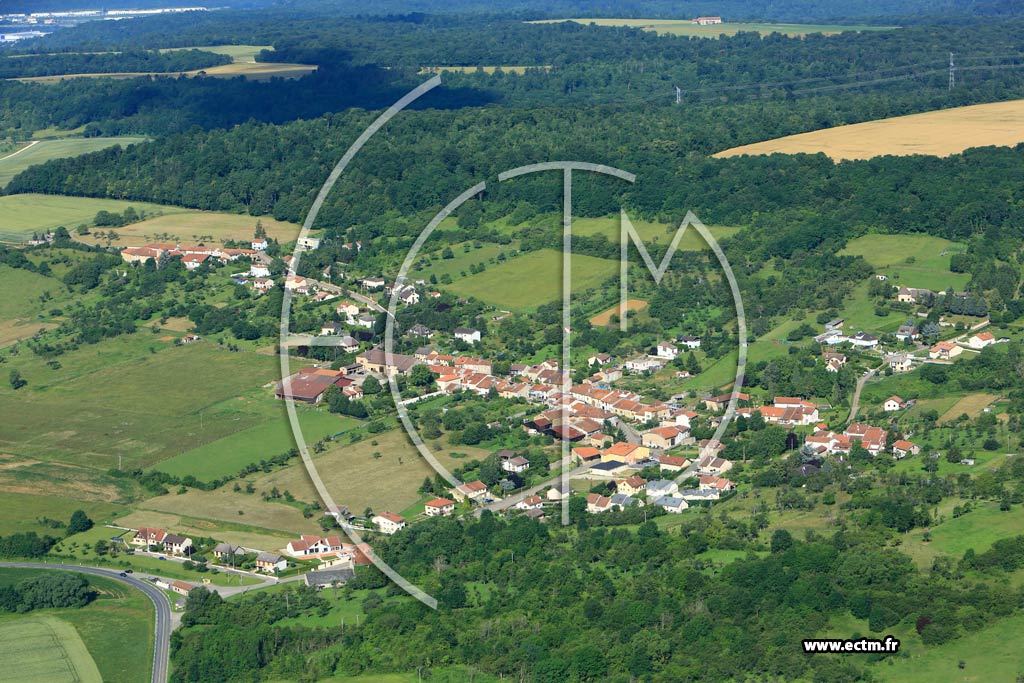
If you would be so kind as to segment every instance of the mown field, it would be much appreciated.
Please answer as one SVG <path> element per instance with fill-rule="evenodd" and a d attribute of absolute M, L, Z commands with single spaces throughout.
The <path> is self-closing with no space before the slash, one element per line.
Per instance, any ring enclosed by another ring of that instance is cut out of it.
<path fill-rule="evenodd" d="M 255 217 L 246 215 L 187 210 L 178 208 L 176 212 L 152 217 L 140 222 L 113 229 L 119 237 L 109 243 L 118 247 L 136 246 L 156 241 L 178 242 L 201 241 L 217 243 L 227 240 L 251 240 L 258 220 L 263 227 L 268 237 L 283 242 L 295 240 L 301 227 L 296 224 L 276 220 L 270 217 Z M 82 236 L 73 234 L 74 238 L 87 244 L 107 244 L 107 228 L 98 228 L 99 233 Z"/>
<path fill-rule="evenodd" d="M 125 137 L 109 137 L 75 138 L 33 141 L 29 146 L 16 153 L 0 158 L 0 188 L 4 188 L 14 176 L 29 167 L 52 159 L 76 156 L 117 145 L 126 146 L 147 141 L 142 137 L 123 136 Z"/>
<path fill-rule="evenodd" d="M 562 263 L 562 254 L 554 250 L 544 249 L 525 254 L 488 268 L 485 272 L 454 280 L 453 284 L 443 287 L 462 296 L 472 296 L 504 309 L 523 311 L 533 310 L 538 306 L 558 299 L 561 293 Z M 604 280 L 615 275 L 619 265 L 614 261 L 582 255 L 572 255 L 572 291 L 580 291 L 599 286 Z"/>
<path fill-rule="evenodd" d="M 99 681 L 106 683 L 137 683 L 150 679 L 153 654 L 153 606 L 142 593 L 119 582 L 102 577 L 88 576 L 89 582 L 100 594 L 97 599 L 82 609 L 48 609 L 21 615 L 0 614 L 0 680 L 15 683 L 84 683 Z M 0 585 L 10 585 L 51 570 L 36 570 L 1 568 Z M 41 643 L 56 643 L 40 649 Z M 24 639 L 25 632 L 34 637 Z M 73 673 L 67 664 L 74 664 Z"/>
<path fill-rule="evenodd" d="M 30 385 L 15 392 L 6 383 L 0 387 L 0 453 L 46 461 L 54 460 L 104 470 L 118 467 L 147 466 L 249 428 L 266 419 L 265 407 L 274 400 L 261 387 L 280 376 L 275 358 L 253 353 L 231 353 L 208 341 L 181 348 L 146 331 L 85 347 L 61 356 L 59 369 L 50 368 L 39 357 L 21 356 L 7 366 L 17 368 Z"/>
<path fill-rule="evenodd" d="M 230 56 L 235 62 L 245 62 L 254 63 L 257 55 L 264 50 L 273 50 L 273 46 L 267 45 L 214 45 L 212 46 L 204 46 L 173 48 L 163 48 L 160 52 L 169 52 L 179 50 L 197 50 L 219 54 Z"/>
<path fill-rule="evenodd" d="M 892 284 L 940 291 L 952 287 L 960 291 L 966 286 L 971 276 L 966 273 L 954 273 L 949 270 L 952 255 L 966 250 L 966 245 L 937 237 L 925 235 L 895 235 L 873 234 L 862 236 L 850 241 L 838 254 L 843 255 L 861 256 L 873 266 L 889 277 Z"/>
<path fill-rule="evenodd" d="M 185 208 L 139 202 L 37 194 L 18 194 L 0 197 L 0 240 L 20 241 L 31 237 L 33 232 L 42 232 L 62 226 L 71 231 L 80 224 L 92 225 L 97 212 L 103 210 L 120 213 L 129 207 L 144 211 L 148 214 L 176 214 L 190 212 Z"/>
<path fill-rule="evenodd" d="M 0 535 L 23 532 L 35 532 L 40 535 L 63 536 L 66 531 L 62 528 L 53 528 L 38 521 L 45 518 L 66 522 L 75 510 L 82 509 L 94 520 L 109 520 L 124 510 L 123 506 L 103 502 L 48 495 L 44 491 L 37 494 L 6 492 L 0 494 Z M 0 460 L 0 468 L 13 466 L 10 460 Z"/>
<path fill-rule="evenodd" d="M 885 119 L 819 130 L 741 146 L 722 151 L 714 155 L 720 158 L 744 155 L 772 154 L 823 153 L 835 160 L 866 159 L 884 155 L 903 156 L 917 154 L 948 156 L 972 147 L 991 146 L 1010 146 L 1024 141 L 1024 100 L 967 106 Z"/>
<path fill-rule="evenodd" d="M 716 38 L 722 35 L 730 36 L 740 32 L 755 32 L 765 35 L 777 33 L 789 36 L 804 36 L 817 33 L 832 35 L 847 31 L 877 31 L 892 30 L 898 27 L 866 25 L 835 25 L 729 22 L 714 25 L 702 26 L 694 24 L 688 19 L 653 19 L 589 18 L 575 18 L 571 19 L 545 20 L 531 23 L 553 23 L 566 21 L 603 26 L 621 26 L 641 29 L 665 35 L 669 35 Z"/>
<path fill-rule="evenodd" d="M 210 481 L 219 477 L 233 475 L 247 465 L 279 454 L 295 447 L 294 437 L 283 404 L 271 406 L 267 420 L 250 428 L 175 456 L 156 465 L 155 469 L 180 477 L 191 475 L 202 481 Z M 319 409 L 296 406 L 300 424 L 306 443 L 313 443 L 325 437 L 349 430 L 359 425 L 359 420 L 329 413 L 326 409 Z"/>

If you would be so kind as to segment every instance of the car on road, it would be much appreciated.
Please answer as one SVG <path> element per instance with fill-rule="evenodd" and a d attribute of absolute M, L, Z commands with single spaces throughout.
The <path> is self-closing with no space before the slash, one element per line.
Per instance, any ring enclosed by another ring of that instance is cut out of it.
<path fill-rule="evenodd" d="M 127 577 L 127 573 L 123 571 L 121 572 L 120 572 L 119 576 L 123 577 Z"/>
<path fill-rule="evenodd" d="M 126 574 L 133 574 L 133 570 L 131 569 L 128 569 L 124 570 Z"/>

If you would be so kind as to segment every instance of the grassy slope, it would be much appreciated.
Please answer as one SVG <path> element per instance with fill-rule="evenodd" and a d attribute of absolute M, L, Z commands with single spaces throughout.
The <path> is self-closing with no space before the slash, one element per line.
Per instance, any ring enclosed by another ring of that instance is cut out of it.
<path fill-rule="evenodd" d="M 36 231 L 44 231 L 61 226 L 71 229 L 80 224 L 91 224 L 98 211 L 122 212 L 129 206 L 155 214 L 188 213 L 188 209 L 141 202 L 34 194 L 20 194 L 0 197 L 0 239 L 19 240 L 29 237 Z"/>
<path fill-rule="evenodd" d="M 934 290 L 944 290 L 951 286 L 961 290 L 971 278 L 967 273 L 952 273 L 949 269 L 952 254 L 964 251 L 965 245 L 936 237 L 924 235 L 863 235 L 851 241 L 839 254 L 861 256 L 875 267 L 889 276 L 893 284 Z M 914 262 L 908 263 L 908 258 Z"/>
<path fill-rule="evenodd" d="M 484 272 L 457 280 L 446 288 L 462 296 L 473 296 L 502 308 L 526 311 L 533 310 L 539 305 L 556 300 L 561 292 L 562 255 L 556 251 L 545 249 L 525 254 L 490 268 Z M 580 291 L 598 286 L 606 279 L 614 275 L 618 267 L 615 261 L 574 254 L 572 261 L 573 279 L 573 291 Z"/>
<path fill-rule="evenodd" d="M 13 156 L 0 160 L 0 188 L 4 187 L 14 176 L 30 166 L 54 159 L 74 156 L 103 149 L 118 144 L 124 146 L 145 141 L 147 138 L 126 136 L 117 137 L 71 138 L 39 141 L 28 149 Z"/>

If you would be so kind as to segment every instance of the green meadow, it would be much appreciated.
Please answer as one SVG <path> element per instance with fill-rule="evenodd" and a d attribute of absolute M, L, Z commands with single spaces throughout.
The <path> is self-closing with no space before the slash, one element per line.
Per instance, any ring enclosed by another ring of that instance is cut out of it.
<path fill-rule="evenodd" d="M 144 211 L 149 214 L 187 213 L 191 210 L 178 207 L 139 202 L 54 195 L 28 194 L 17 194 L 0 197 L 0 240 L 19 241 L 31 237 L 33 232 L 42 232 L 62 226 L 70 230 L 81 224 L 92 225 L 97 212 L 104 210 L 112 212 L 122 212 L 129 207 Z"/>
<path fill-rule="evenodd" d="M 82 608 L 37 610 L 25 615 L 0 614 L 0 681 L 14 683 L 90 683 L 100 681 L 107 683 L 137 683 L 150 680 L 153 655 L 153 631 L 154 613 L 151 601 L 140 592 L 118 581 L 99 576 L 86 576 L 99 595 L 93 602 Z M 0 568 L 0 585 L 11 585 L 52 570 Z M 40 644 L 56 642 L 54 647 L 40 648 Z M 55 647 L 64 651 L 62 657 Z"/>
<path fill-rule="evenodd" d="M 268 406 L 265 422 L 175 456 L 156 465 L 154 469 L 181 477 L 191 475 L 202 481 L 210 481 L 217 478 L 235 474 L 248 465 L 279 454 L 295 447 L 294 439 L 283 403 Z M 306 443 L 313 443 L 321 439 L 359 426 L 361 421 L 329 413 L 325 408 L 319 409 L 296 405 L 299 422 Z"/>
<path fill-rule="evenodd" d="M 16 392 L 5 383 L 0 390 L 0 452 L 24 458 L 61 461 L 101 469 L 149 465 L 247 429 L 266 420 L 265 405 L 273 400 L 262 387 L 280 376 L 276 357 L 251 353 L 234 353 L 218 347 L 209 339 L 186 347 L 175 347 L 170 339 L 162 341 L 147 331 L 87 346 L 61 356 L 60 365 L 54 369 L 37 357 L 19 356 L 5 365 L 18 369 L 29 384 Z"/>
<path fill-rule="evenodd" d="M 862 236 L 850 241 L 838 254 L 843 255 L 861 256 L 881 272 L 888 275 L 892 284 L 940 291 L 951 287 L 962 289 L 970 279 L 970 275 L 965 273 L 953 273 L 949 270 L 951 255 L 966 250 L 966 245 L 937 237 L 925 235 L 894 235 L 873 234 Z"/>
<path fill-rule="evenodd" d="M 444 288 L 462 296 L 472 296 L 504 309 L 523 311 L 534 310 L 540 305 L 554 301 L 559 298 L 561 291 L 562 265 L 562 254 L 549 248 L 527 253 L 492 267 L 481 273 L 458 279 Z M 616 274 L 619 265 L 614 261 L 583 255 L 572 255 L 572 290 L 576 292 L 599 286 L 602 282 Z"/>
<path fill-rule="evenodd" d="M 15 154 L 7 155 L 0 155 L 0 188 L 5 187 L 13 177 L 30 166 L 43 163 L 52 159 L 70 157 L 100 150 L 116 145 L 126 146 L 137 143 L 145 142 L 147 138 L 125 136 L 117 137 L 71 138 L 34 141 L 31 145 Z"/>

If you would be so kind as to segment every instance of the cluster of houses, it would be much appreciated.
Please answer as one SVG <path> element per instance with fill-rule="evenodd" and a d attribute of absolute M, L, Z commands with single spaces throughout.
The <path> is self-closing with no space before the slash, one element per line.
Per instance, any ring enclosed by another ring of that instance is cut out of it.
<path fill-rule="evenodd" d="M 789 397 L 776 397 L 772 405 L 753 408 L 738 408 L 737 414 L 750 418 L 755 412 L 760 414 L 766 423 L 785 427 L 808 426 L 818 423 L 820 419 L 818 405 L 801 398 Z"/>
<path fill-rule="evenodd" d="M 616 480 L 616 493 L 609 495 L 590 493 L 587 497 L 587 511 L 593 515 L 612 510 L 622 510 L 635 506 L 651 505 L 663 508 L 667 512 L 674 514 L 683 512 L 694 502 L 714 501 L 719 500 L 722 494 L 735 489 L 737 484 L 727 479 L 714 475 L 700 475 L 698 489 L 681 489 L 675 481 L 668 479 L 660 479 L 648 481 L 637 475 Z"/>
<path fill-rule="evenodd" d="M 328 388 L 336 385 L 349 400 L 357 400 L 363 398 L 363 391 L 359 383 L 361 377 L 358 368 L 345 368 L 338 370 L 322 367 L 311 366 L 302 368 L 276 385 L 275 394 L 277 398 L 312 404 L 320 403 Z"/>
<path fill-rule="evenodd" d="M 138 247 L 127 247 L 120 252 L 123 261 L 130 264 L 139 264 L 152 260 L 158 268 L 172 258 L 180 258 L 187 270 L 195 270 L 208 261 L 218 261 L 225 264 L 244 257 L 253 258 L 262 251 L 256 249 L 236 248 L 229 248 L 220 246 L 188 245 L 161 243 L 153 243 Z M 265 250 L 265 239 L 262 243 Z"/>
<path fill-rule="evenodd" d="M 162 529 L 156 528 L 139 528 L 133 535 L 130 541 L 131 545 L 147 551 L 153 551 L 176 556 L 189 556 L 192 552 L 194 542 L 190 538 L 169 533 Z"/>
<path fill-rule="evenodd" d="M 849 453 L 854 443 L 858 443 L 872 456 L 877 456 L 886 451 L 889 434 L 886 429 L 861 423 L 852 423 L 841 433 L 829 431 L 823 424 L 805 439 L 804 453 L 815 456 L 836 455 L 840 457 Z M 920 453 L 920 447 L 907 440 L 896 440 L 889 449 L 894 457 L 899 459 L 909 455 L 916 455 Z"/>

